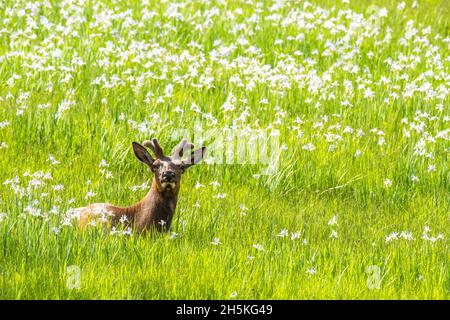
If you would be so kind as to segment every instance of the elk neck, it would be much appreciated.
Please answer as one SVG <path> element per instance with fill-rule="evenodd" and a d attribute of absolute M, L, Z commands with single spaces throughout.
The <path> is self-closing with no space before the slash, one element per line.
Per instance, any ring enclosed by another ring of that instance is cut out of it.
<path fill-rule="evenodd" d="M 139 202 L 137 210 L 137 228 L 140 230 L 147 229 L 154 225 L 157 228 L 162 227 L 160 223 L 162 220 L 166 223 L 164 228 L 169 229 L 174 214 L 178 199 L 179 183 L 175 189 L 165 190 L 160 191 L 154 177 L 153 179 L 152 186 L 145 198 Z"/>

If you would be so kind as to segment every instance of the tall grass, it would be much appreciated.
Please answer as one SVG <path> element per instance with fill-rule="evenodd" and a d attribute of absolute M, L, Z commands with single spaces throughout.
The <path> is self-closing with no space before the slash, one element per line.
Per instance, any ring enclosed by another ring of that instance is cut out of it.
<path fill-rule="evenodd" d="M 448 129 L 448 98 L 435 92 L 449 91 L 449 36 L 448 3 L 444 1 L 419 1 L 416 9 L 410 0 L 399 10 L 397 1 L 353 1 L 349 4 L 324 1 L 305 7 L 303 2 L 285 2 L 283 7 L 272 10 L 273 2 L 218 2 L 188 1 L 172 15 L 171 3 L 106 1 L 79 3 L 51 1 L 51 8 L 41 4 L 31 11 L 23 1 L 2 1 L 0 10 L 0 124 L 0 197 L 0 299 L 448 299 L 450 290 L 449 247 L 448 157 L 449 141 L 437 136 Z M 129 205 L 144 197 L 147 189 L 130 189 L 151 179 L 150 172 L 133 157 L 131 142 L 157 137 L 167 151 L 177 143 L 170 136 L 179 128 L 191 129 L 199 122 L 207 129 L 221 130 L 230 125 L 280 131 L 280 141 L 284 146 L 275 175 L 259 176 L 264 164 L 201 164 L 190 169 L 184 176 L 172 233 L 155 236 L 121 236 L 94 226 L 83 233 L 72 224 L 64 224 L 67 210 L 95 202 Z M 310 13 L 311 28 L 301 22 L 284 25 L 279 21 L 266 18 L 276 13 L 284 19 L 297 10 Z M 396 72 L 385 61 L 391 59 L 400 63 L 410 56 L 421 57 L 412 68 L 404 65 Z M 369 5 L 387 8 L 387 15 L 374 26 Z M 411 97 L 403 96 L 411 83 L 430 84 L 434 91 L 413 91 Z M 327 17 L 337 17 L 346 31 L 323 27 Z M 71 287 L 71 265 L 80 268 L 80 286 Z M 234 110 L 226 112 L 222 107 L 230 93 L 236 98 Z M 315 74 L 325 82 L 317 93 L 310 89 Z M 324 55 L 328 40 L 344 51 Z M 409 39 L 405 38 L 409 19 L 419 31 Z M 422 155 L 416 152 L 419 139 L 426 139 L 426 152 Z M 241 123 L 236 121 L 246 107 L 250 117 Z M 349 27 L 364 18 L 357 32 L 350 34 Z M 327 141 L 328 132 L 341 136 L 341 140 Z M 360 67 L 355 73 L 347 70 L 344 62 Z M 359 50 L 352 58 L 341 58 L 355 47 Z M 372 97 L 364 96 L 363 84 L 375 93 Z M 229 54 L 220 55 L 220 50 L 236 44 Z M 253 76 L 258 77 L 252 90 L 246 86 Z M 351 93 L 345 89 L 345 80 L 354 84 Z M 379 44 L 390 29 L 392 39 Z M 229 79 L 239 75 L 244 87 Z M 198 85 L 211 76 L 213 85 Z M 45 28 L 44 16 L 55 25 Z M 241 36 L 247 39 L 249 44 L 238 44 Z M 210 17 L 204 12 L 213 12 L 216 7 L 219 13 Z M 310 142 L 315 146 L 311 152 L 304 147 Z M 257 22 L 248 19 L 254 15 L 261 16 Z M 283 88 L 284 74 L 290 85 Z M 145 18 L 153 9 L 155 17 Z"/>

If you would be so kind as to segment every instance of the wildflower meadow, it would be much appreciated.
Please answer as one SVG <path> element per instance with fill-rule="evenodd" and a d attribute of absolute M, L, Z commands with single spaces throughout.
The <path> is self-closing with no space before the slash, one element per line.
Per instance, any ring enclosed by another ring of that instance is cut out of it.
<path fill-rule="evenodd" d="M 450 2 L 445 0 L 342 0 L 334 1 L 198 0 L 166 1 L 66 0 L 0 0 L 0 299 L 448 299 L 450 295 L 450 245 Z M 106 228 L 94 221 L 81 231 L 76 208 L 99 202 L 128 207 L 145 197 L 152 183 L 152 172 L 135 157 L 131 144 L 156 137 L 168 153 L 183 137 L 208 150 L 204 160 L 183 175 L 176 212 L 168 233 L 140 235 L 128 228 Z"/>

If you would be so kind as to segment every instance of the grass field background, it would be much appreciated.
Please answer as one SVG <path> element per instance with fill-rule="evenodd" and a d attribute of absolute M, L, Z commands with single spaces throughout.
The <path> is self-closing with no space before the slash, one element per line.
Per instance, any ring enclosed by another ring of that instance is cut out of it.
<path fill-rule="evenodd" d="M 0 299 L 448 299 L 450 294 L 449 239 L 450 65 L 450 6 L 448 1 L 312 1 L 258 1 L 43 1 L 0 1 Z M 172 231 L 163 236 L 146 237 L 106 231 L 94 226 L 79 232 L 71 209 L 96 202 L 130 205 L 145 196 L 152 175 L 134 156 L 130 143 L 156 137 L 168 152 L 177 142 L 171 136 L 179 128 L 193 129 L 196 124 L 219 133 L 231 127 L 249 132 L 240 139 L 251 139 L 255 129 L 267 135 L 278 130 L 282 150 L 275 175 L 260 175 L 263 164 L 199 164 L 184 175 Z"/>

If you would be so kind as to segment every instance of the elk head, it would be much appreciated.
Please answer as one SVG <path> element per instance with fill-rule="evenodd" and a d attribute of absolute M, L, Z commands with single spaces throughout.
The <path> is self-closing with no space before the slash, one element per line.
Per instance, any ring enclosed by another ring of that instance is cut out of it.
<path fill-rule="evenodd" d="M 194 151 L 194 146 L 183 139 L 175 148 L 170 156 L 166 156 L 158 142 L 157 139 L 145 140 L 142 145 L 136 142 L 132 143 L 134 153 L 139 160 L 149 166 L 150 169 L 154 174 L 156 186 L 159 192 L 174 191 L 178 191 L 179 189 L 181 177 L 185 170 L 201 161 L 205 153 L 206 147 L 200 148 Z M 155 159 L 151 156 L 145 147 L 149 148 L 154 153 Z M 189 154 L 189 157 L 183 158 L 184 154 Z"/>

